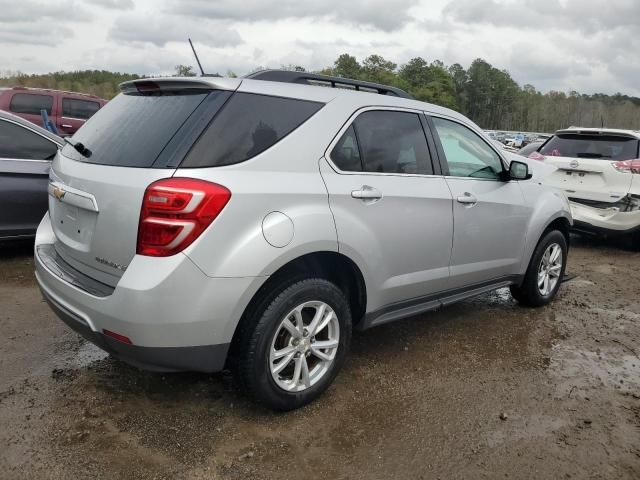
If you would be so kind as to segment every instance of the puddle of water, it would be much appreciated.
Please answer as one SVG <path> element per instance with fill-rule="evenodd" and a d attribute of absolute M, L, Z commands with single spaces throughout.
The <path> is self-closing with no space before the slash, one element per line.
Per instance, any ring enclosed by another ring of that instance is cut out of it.
<path fill-rule="evenodd" d="M 69 358 L 69 366 L 73 368 L 83 368 L 89 366 L 98 361 L 103 360 L 108 357 L 108 353 L 89 342 L 83 342 L 79 349 Z"/>
<path fill-rule="evenodd" d="M 571 280 L 571 284 L 572 286 L 581 287 L 586 287 L 593 286 L 596 284 L 593 282 L 588 280 L 582 279 L 573 279 Z"/>
<path fill-rule="evenodd" d="M 614 274 L 615 268 L 613 265 L 605 264 L 597 264 L 599 265 L 594 265 L 591 267 L 593 271 L 606 275 Z"/>
<path fill-rule="evenodd" d="M 489 293 L 489 297 L 493 302 L 504 304 L 510 304 L 514 302 L 513 298 L 510 292 L 509 288 L 502 288 L 495 291 Z"/>
<path fill-rule="evenodd" d="M 587 390 L 593 388 L 605 388 L 614 389 L 624 392 L 630 392 L 637 391 L 640 387 L 640 359 L 633 355 L 620 355 L 620 349 L 612 350 L 604 349 L 599 352 L 579 349 L 563 345 L 554 345 L 552 348 L 549 372 L 559 380 L 557 387 L 557 397 L 566 398 L 573 390 L 573 396 L 579 395 L 580 390 Z"/>
<path fill-rule="evenodd" d="M 486 440 L 489 447 L 493 448 L 507 442 L 513 442 L 521 440 L 528 440 L 552 435 L 558 430 L 568 423 L 560 418 L 542 415 L 533 415 L 526 417 L 515 417 L 509 416 L 509 422 L 502 424 L 502 428 L 488 433 Z"/>

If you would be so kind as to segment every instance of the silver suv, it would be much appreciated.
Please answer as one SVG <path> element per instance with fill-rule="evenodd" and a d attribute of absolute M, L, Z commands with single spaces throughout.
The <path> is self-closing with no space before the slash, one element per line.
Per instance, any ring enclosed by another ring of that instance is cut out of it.
<path fill-rule="evenodd" d="M 242 388 L 272 409 L 287 410 L 302 406 L 320 395 L 332 382 L 346 358 L 353 329 L 364 329 L 438 308 L 507 285 L 520 303 L 536 307 L 549 303 L 557 293 L 566 264 L 571 216 L 566 196 L 541 184 L 541 172 L 549 166 L 498 150 L 476 125 L 455 111 L 413 100 L 399 89 L 337 78 L 272 71 L 245 78 L 165 78 L 124 83 L 120 94 L 87 122 L 53 160 L 49 186 L 49 211 L 38 228 L 35 249 L 36 276 L 46 300 L 67 325 L 114 356 L 141 368 L 162 371 L 233 371 Z"/>

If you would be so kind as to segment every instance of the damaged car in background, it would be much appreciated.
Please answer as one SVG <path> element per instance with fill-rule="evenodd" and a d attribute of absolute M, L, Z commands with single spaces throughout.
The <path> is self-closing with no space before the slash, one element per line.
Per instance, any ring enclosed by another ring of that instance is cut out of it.
<path fill-rule="evenodd" d="M 569 197 L 575 230 L 607 236 L 630 235 L 635 245 L 640 244 L 640 132 L 629 130 L 572 127 L 558 132 L 536 151 L 530 154 L 529 158 L 543 161 L 558 168 L 545 180 L 548 184 L 562 190 Z"/>

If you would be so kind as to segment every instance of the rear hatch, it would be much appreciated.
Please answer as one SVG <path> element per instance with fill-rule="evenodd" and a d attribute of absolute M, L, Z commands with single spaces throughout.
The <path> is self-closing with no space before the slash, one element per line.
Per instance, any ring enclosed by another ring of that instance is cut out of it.
<path fill-rule="evenodd" d="M 240 84 L 240 79 L 161 79 L 131 82 L 121 85 L 122 93 L 95 114 L 71 139 L 75 146 L 67 144 L 55 158 L 50 172 L 49 199 L 50 220 L 56 237 L 55 248 L 59 255 L 78 270 L 104 283 L 115 286 L 136 252 L 138 226 L 142 201 L 146 188 L 154 181 L 171 176 L 195 141 L 217 112 Z"/>
<path fill-rule="evenodd" d="M 617 203 L 629 193 L 633 176 L 623 169 L 617 168 L 616 162 L 635 159 L 639 157 L 639 140 L 633 136 L 621 133 L 602 132 L 590 130 L 586 131 L 569 130 L 571 131 L 561 131 L 544 144 L 539 153 L 544 157 L 545 162 L 559 168 L 546 179 L 547 183 L 563 190 L 569 198 L 578 201 L 583 200 L 602 203 Z"/>

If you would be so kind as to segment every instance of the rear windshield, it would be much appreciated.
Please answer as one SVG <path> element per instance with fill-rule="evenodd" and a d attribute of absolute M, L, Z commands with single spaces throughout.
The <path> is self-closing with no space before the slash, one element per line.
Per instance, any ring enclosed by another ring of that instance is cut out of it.
<path fill-rule="evenodd" d="M 574 158 L 616 160 L 628 160 L 638 158 L 639 154 L 639 141 L 635 139 L 617 136 L 573 134 L 562 134 L 553 137 L 541 148 L 540 153 L 547 156 L 558 156 Z"/>
<path fill-rule="evenodd" d="M 185 90 L 175 94 L 167 93 L 159 95 L 121 94 L 109 102 L 87 121 L 85 125 L 78 130 L 72 138 L 73 142 L 80 142 L 92 152 L 88 158 L 81 155 L 70 145 L 66 145 L 63 150 L 64 155 L 83 162 L 105 165 L 146 168 L 151 167 L 164 148 L 184 123 L 208 95 L 216 95 L 218 91 L 212 92 L 201 90 Z"/>
<path fill-rule="evenodd" d="M 325 104 L 310 101 L 246 93 L 235 93 L 218 114 L 181 165 L 181 167 L 209 167 L 236 164 L 252 158 L 278 142 L 302 124 Z"/>

